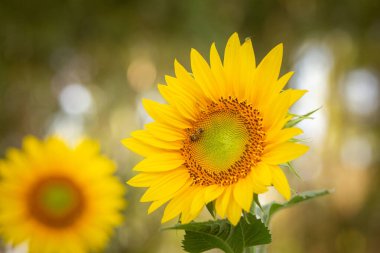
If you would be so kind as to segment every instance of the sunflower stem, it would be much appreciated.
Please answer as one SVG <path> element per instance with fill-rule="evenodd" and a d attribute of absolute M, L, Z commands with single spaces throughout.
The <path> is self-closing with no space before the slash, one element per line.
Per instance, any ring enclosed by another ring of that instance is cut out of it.
<path fill-rule="evenodd" d="M 249 247 L 245 249 L 245 253 L 255 253 L 255 247 L 253 246 L 251 247 Z"/>

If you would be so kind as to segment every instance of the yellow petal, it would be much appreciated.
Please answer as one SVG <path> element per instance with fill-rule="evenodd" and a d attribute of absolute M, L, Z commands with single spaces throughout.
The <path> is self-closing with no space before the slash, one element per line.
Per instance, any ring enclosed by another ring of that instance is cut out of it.
<path fill-rule="evenodd" d="M 192 201 L 188 202 L 189 204 L 182 210 L 181 221 L 181 222 L 185 224 L 190 222 L 196 218 L 202 210 L 203 204 L 199 200 L 199 199 L 203 199 L 202 195 L 203 191 L 203 187 L 196 187 L 192 192 L 190 195 L 190 199 L 192 199 Z"/>
<path fill-rule="evenodd" d="M 130 186 L 139 187 L 148 187 L 152 185 L 157 179 L 165 175 L 166 175 L 167 172 L 162 172 L 164 173 L 140 173 L 129 180 L 127 182 Z"/>
<path fill-rule="evenodd" d="M 241 87 L 240 96 L 242 96 L 242 100 L 244 100 L 248 98 L 248 93 L 249 95 L 252 91 L 254 85 L 253 85 L 255 70 L 256 67 L 254 51 L 253 50 L 252 43 L 250 39 L 246 39 L 246 40 L 240 48 L 240 59 L 241 63 L 240 70 L 240 82 L 239 86 Z"/>
<path fill-rule="evenodd" d="M 199 86 L 193 78 L 186 72 L 186 77 L 179 78 L 175 78 L 167 75 L 165 77 L 166 82 L 169 88 L 171 89 L 182 98 L 190 103 L 194 105 L 194 114 L 199 113 L 199 110 L 206 108 L 208 104 L 206 96 L 202 91 Z"/>
<path fill-rule="evenodd" d="M 272 184 L 271 178 L 272 180 L 271 173 L 271 172 L 267 164 L 263 163 L 259 163 L 259 164 L 251 169 L 252 171 L 252 175 L 251 176 L 261 185 L 268 186 Z"/>
<path fill-rule="evenodd" d="M 23 141 L 23 146 L 25 150 L 25 151 L 28 155 L 28 156 L 34 160 L 39 160 L 41 157 L 41 149 L 44 147 L 42 147 L 40 142 L 33 136 L 26 136 Z M 91 151 L 94 149 L 90 148 L 92 149 L 87 149 L 88 151 L 91 150 Z M 98 150 L 95 151 L 95 152 L 96 153 Z"/>
<path fill-rule="evenodd" d="M 227 84 L 234 93 L 229 95 L 235 95 L 236 97 L 240 97 L 240 88 L 241 88 L 239 84 L 240 82 L 240 68 L 239 64 L 240 60 L 240 41 L 237 33 L 233 33 L 235 34 L 232 34 L 227 43 L 225 50 L 224 58 L 224 62 L 223 62 L 226 78 L 226 80 Z"/>
<path fill-rule="evenodd" d="M 211 70 L 217 82 L 221 98 L 222 97 L 226 97 L 229 95 L 231 95 L 226 92 L 227 90 L 226 85 L 227 85 L 225 75 L 222 63 L 218 52 L 216 48 L 215 43 L 213 43 L 210 50 L 210 64 Z"/>
<path fill-rule="evenodd" d="M 209 185 L 211 186 L 207 186 L 204 191 L 205 191 L 204 200 L 205 198 L 205 203 L 208 203 L 214 200 L 220 196 L 223 193 L 224 189 L 225 188 L 218 185 Z"/>
<path fill-rule="evenodd" d="M 191 221 L 195 219 L 197 215 L 192 215 L 189 210 L 184 210 L 181 215 L 181 223 L 184 224 L 190 223 Z"/>
<path fill-rule="evenodd" d="M 268 188 L 266 186 L 259 183 L 255 181 L 252 186 L 253 188 L 253 192 L 256 194 L 260 194 L 264 193 L 268 191 Z"/>
<path fill-rule="evenodd" d="M 252 42 L 250 38 L 246 38 L 243 44 L 240 49 L 240 54 L 245 57 L 242 57 L 241 59 L 247 67 L 250 66 L 250 70 L 252 71 L 255 70 L 256 66 L 256 63 L 254 50 L 252 44 Z"/>
<path fill-rule="evenodd" d="M 148 209 L 147 213 L 150 214 L 156 210 L 170 200 L 171 197 L 167 198 L 158 200 L 152 202 Z"/>
<path fill-rule="evenodd" d="M 143 160 L 134 167 L 133 170 L 137 171 L 152 172 L 156 172 L 167 171 L 175 169 L 179 167 L 184 164 L 184 160 L 182 156 L 178 153 L 165 153 L 161 154 L 157 154 L 149 157 Z"/>
<path fill-rule="evenodd" d="M 164 124 L 157 122 L 153 122 L 146 124 L 145 127 L 149 132 L 152 135 L 157 138 L 168 141 L 176 141 L 183 140 L 187 137 L 185 137 L 185 133 L 180 129 L 176 129 Z"/>
<path fill-rule="evenodd" d="M 228 207 L 227 208 L 227 217 L 231 224 L 235 226 L 239 221 L 241 217 L 242 211 L 242 209 L 234 199 L 233 196 L 231 196 Z"/>
<path fill-rule="evenodd" d="M 302 144 L 294 143 L 290 142 L 286 142 L 286 143 L 281 144 L 274 147 L 269 150 L 270 149 L 266 149 L 265 148 L 263 158 L 262 156 L 263 161 L 269 164 L 274 165 L 282 164 L 295 159 L 308 151 L 309 147 Z"/>
<path fill-rule="evenodd" d="M 149 131 L 145 130 L 138 130 L 131 133 L 132 137 L 133 137 L 138 140 L 152 146 L 159 148 L 170 150 L 177 150 L 182 149 L 183 145 L 182 141 L 167 141 L 154 137 Z"/>
<path fill-rule="evenodd" d="M 183 198 L 176 197 L 171 200 L 165 208 L 165 210 L 161 220 L 161 223 L 164 223 L 174 218 L 180 214 L 182 210 L 181 208 L 181 204 L 183 200 Z"/>
<path fill-rule="evenodd" d="M 174 126 L 176 128 L 181 128 L 183 129 L 191 127 L 191 123 L 182 117 L 180 115 L 174 108 L 168 105 L 159 103 L 151 100 L 145 99 L 144 98 L 142 102 L 145 109 L 152 118 L 157 121 L 162 123 L 167 124 L 170 126 Z"/>
<path fill-rule="evenodd" d="M 50 137 L 45 140 L 45 144 L 47 149 L 48 150 L 52 152 L 57 151 L 66 150 L 66 145 L 64 141 L 58 136 L 54 136 Z"/>
<path fill-rule="evenodd" d="M 226 215 L 226 210 L 229 204 L 230 196 L 231 196 L 232 186 L 228 186 L 224 189 L 226 190 L 216 199 L 215 206 L 216 211 L 218 215 L 222 218 L 224 218 Z"/>
<path fill-rule="evenodd" d="M 185 224 L 190 222 L 197 217 L 202 209 L 202 208 L 199 209 L 199 205 L 198 204 L 196 209 L 200 210 L 194 210 L 193 205 L 192 207 L 194 201 L 197 196 L 200 196 L 201 199 L 203 199 L 201 195 L 202 195 L 203 189 L 205 187 L 199 186 L 191 186 L 191 192 L 189 188 L 189 190 L 186 197 L 186 202 L 182 204 L 181 222 Z"/>
<path fill-rule="evenodd" d="M 273 145 L 277 145 L 279 144 L 287 141 L 295 136 L 302 134 L 303 132 L 301 129 L 294 127 L 290 128 L 288 128 L 282 129 L 278 132 L 273 135 L 271 132 L 268 133 L 266 137 L 266 147 L 270 150 Z"/>
<path fill-rule="evenodd" d="M 289 108 L 307 92 L 306 90 L 300 90 L 288 89 L 278 94 L 280 95 L 275 96 L 273 103 L 268 103 L 264 111 L 264 125 L 267 132 L 276 132 L 276 130 L 282 129 L 284 125 L 287 121 L 284 121 L 284 118 L 288 117 L 287 113 L 288 113 Z"/>
<path fill-rule="evenodd" d="M 202 56 L 201 56 L 197 50 L 193 49 L 191 51 L 191 66 L 193 73 L 195 79 L 202 90 L 207 97 L 217 102 L 219 98 L 218 93 L 218 88 L 217 83 L 211 71 L 209 66 Z"/>
<path fill-rule="evenodd" d="M 94 154 L 98 154 L 100 151 L 100 146 L 99 142 L 91 139 L 83 138 L 85 139 L 80 140 L 80 141 L 77 146 L 75 146 L 74 150 L 79 150 L 83 153 L 85 151 L 89 153 L 89 156 L 91 156 Z"/>
<path fill-rule="evenodd" d="M 291 196 L 291 193 L 289 185 L 285 175 L 281 169 L 277 166 L 271 166 L 272 178 L 274 187 L 275 187 L 282 196 L 284 196 L 285 199 L 289 200 Z"/>
<path fill-rule="evenodd" d="M 288 107 L 290 107 L 304 95 L 307 91 L 308 90 L 300 90 L 288 89 L 285 91 L 283 92 L 289 92 L 290 94 L 289 104 Z"/>
<path fill-rule="evenodd" d="M 263 120 L 264 128 L 269 132 L 273 129 L 275 129 L 282 120 L 288 115 L 288 111 L 291 97 L 289 92 L 286 91 L 287 92 L 283 92 L 277 95 L 275 95 L 273 100 L 271 103 L 267 103 L 265 107 L 262 110 L 263 116 Z M 282 125 L 281 128 L 283 127 Z"/>
<path fill-rule="evenodd" d="M 174 218 L 180 214 L 184 208 L 184 207 L 187 203 L 191 202 L 191 197 L 192 188 L 189 183 L 188 185 L 183 187 L 183 191 L 174 197 L 168 204 L 165 208 L 163 216 L 161 220 L 162 224 Z"/>
<path fill-rule="evenodd" d="M 242 208 L 246 211 L 249 212 L 251 206 L 253 195 L 253 189 L 251 181 L 249 177 L 245 177 L 247 178 L 241 179 L 234 185 L 233 194 L 235 200 L 239 205 Z"/>
<path fill-rule="evenodd" d="M 175 107 L 179 112 L 181 114 L 189 120 L 193 122 L 196 120 L 196 110 L 194 110 L 194 106 L 191 103 L 191 101 L 194 101 L 194 98 L 189 98 L 185 96 L 184 96 L 180 93 L 176 92 L 170 87 L 166 85 L 159 84 L 158 87 L 159 91 L 168 103 Z"/>
<path fill-rule="evenodd" d="M 204 187 L 200 186 L 199 185 L 198 190 L 194 196 L 190 206 L 190 214 L 194 217 L 198 216 L 197 215 L 202 209 L 206 203 L 205 204 L 205 199 L 204 195 L 205 195 Z"/>
<path fill-rule="evenodd" d="M 291 71 L 291 72 L 286 73 L 286 74 L 279 78 L 276 84 L 276 89 L 272 92 L 276 93 L 279 93 L 286 85 L 292 76 L 293 76 L 294 72 Z"/>
<path fill-rule="evenodd" d="M 169 75 L 165 75 L 165 78 L 166 84 L 170 89 L 173 93 L 179 93 L 183 95 L 185 97 L 193 97 L 199 93 L 198 88 L 197 90 L 196 88 L 197 92 L 195 92 L 195 88 L 188 88 L 194 86 L 198 87 L 198 86 L 194 79 L 192 79 L 186 72 L 186 80 L 189 80 L 185 82 L 184 83 L 183 79 L 181 80 L 175 77 Z M 191 85 L 187 84 L 191 82 Z M 181 66 L 180 64 L 181 68 L 184 68 Z"/>
<path fill-rule="evenodd" d="M 281 118 L 274 124 L 270 127 L 270 129 L 266 131 L 268 134 L 268 138 L 270 138 L 270 136 L 274 136 L 278 134 L 284 127 L 287 122 L 294 117 L 291 115 L 287 115 L 287 116 L 281 119 Z"/>
<path fill-rule="evenodd" d="M 169 85 L 177 86 L 184 90 L 189 92 L 192 96 L 198 98 L 199 101 L 203 101 L 204 94 L 198 84 L 186 69 L 176 60 L 175 61 L 174 65 L 175 67 L 175 73 L 177 78 L 170 78 L 170 80 L 168 80 L 167 76 L 165 79 Z"/>
<path fill-rule="evenodd" d="M 275 84 L 276 86 L 278 76 L 279 76 L 282 61 L 283 51 L 283 45 L 279 44 L 268 53 L 261 62 L 258 66 L 255 72 L 254 81 L 255 88 L 250 95 L 251 99 L 257 106 L 261 106 L 271 101 L 271 96 L 275 94 L 273 92 Z"/>
<path fill-rule="evenodd" d="M 144 157 L 146 157 L 160 153 L 164 153 L 168 151 L 163 149 L 162 149 L 151 146 L 138 140 L 134 138 L 126 138 L 126 139 L 121 140 L 122 144 L 135 153 L 136 153 Z"/>
<path fill-rule="evenodd" d="M 171 172 L 161 178 L 152 185 L 144 194 L 140 200 L 142 202 L 146 202 L 158 200 L 169 197 L 173 195 L 185 185 L 189 178 L 189 174 L 185 168 L 183 169 L 178 169 Z"/>
<path fill-rule="evenodd" d="M 257 194 L 260 194 L 266 192 L 268 190 L 266 186 L 260 181 L 262 180 L 256 180 L 258 179 L 256 173 L 252 173 L 254 168 L 252 168 L 251 172 L 248 176 L 249 179 L 251 180 L 253 192 Z"/>

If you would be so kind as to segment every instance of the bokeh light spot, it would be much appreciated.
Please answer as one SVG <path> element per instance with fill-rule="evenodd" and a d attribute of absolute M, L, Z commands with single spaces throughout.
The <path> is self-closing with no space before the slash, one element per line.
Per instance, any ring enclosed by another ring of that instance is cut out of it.
<path fill-rule="evenodd" d="M 344 92 L 346 105 L 349 111 L 355 114 L 366 116 L 371 115 L 375 113 L 379 106 L 379 96 L 380 90 L 379 83 L 377 79 L 374 74 L 369 71 L 365 69 L 358 69 L 360 70 L 355 70 L 349 73 L 348 74 L 344 83 Z"/>
<path fill-rule="evenodd" d="M 62 90 L 59 97 L 59 101 L 61 106 L 65 113 L 73 115 L 79 115 L 88 112 L 92 105 L 92 98 L 89 90 L 80 84 L 69 84 Z"/>

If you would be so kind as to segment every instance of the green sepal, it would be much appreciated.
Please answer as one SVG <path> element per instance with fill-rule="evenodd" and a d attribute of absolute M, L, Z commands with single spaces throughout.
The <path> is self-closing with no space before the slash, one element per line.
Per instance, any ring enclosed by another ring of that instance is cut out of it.
<path fill-rule="evenodd" d="M 297 171 L 293 166 L 291 163 L 292 162 L 288 162 L 282 165 L 281 166 L 281 167 L 285 167 L 293 174 L 299 179 L 302 180 L 302 178 Z"/>
<path fill-rule="evenodd" d="M 259 200 L 258 195 L 259 194 L 254 194 L 254 200 L 255 204 L 259 207 L 262 212 L 264 212 L 264 210 Z"/>
<path fill-rule="evenodd" d="M 302 121 L 306 119 L 314 119 L 311 117 L 309 117 L 313 114 L 322 108 L 323 107 L 320 107 L 310 112 L 303 115 L 289 114 L 295 117 L 294 118 L 290 120 L 285 124 L 284 128 L 288 128 L 292 127 L 296 125 Z"/>
<path fill-rule="evenodd" d="M 214 201 L 207 203 L 206 206 L 207 209 L 214 219 L 216 218 L 215 203 Z"/>

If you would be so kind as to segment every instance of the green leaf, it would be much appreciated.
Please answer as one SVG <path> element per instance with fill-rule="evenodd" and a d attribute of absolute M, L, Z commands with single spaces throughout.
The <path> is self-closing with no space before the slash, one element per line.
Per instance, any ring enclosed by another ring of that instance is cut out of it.
<path fill-rule="evenodd" d="M 294 126 L 301 122 L 302 121 L 306 119 L 314 119 L 311 117 L 310 116 L 316 112 L 321 109 L 321 107 L 303 115 L 299 115 L 291 114 L 296 117 L 286 123 L 285 128 L 289 128 Z"/>
<path fill-rule="evenodd" d="M 259 207 L 261 211 L 264 211 L 262 206 L 259 200 L 258 195 L 259 194 L 254 194 L 254 203 Z"/>
<path fill-rule="evenodd" d="M 332 190 L 317 190 L 313 191 L 310 191 L 304 192 L 294 196 L 288 201 L 283 203 L 279 203 L 273 202 L 268 204 L 263 207 L 264 209 L 264 215 L 263 219 L 266 225 L 268 225 L 270 220 L 272 216 L 280 210 L 290 207 L 301 202 L 302 202 L 318 197 L 322 196 L 327 195 L 333 192 Z"/>
<path fill-rule="evenodd" d="M 222 250 L 227 253 L 243 253 L 244 248 L 263 244 L 267 244 L 271 242 L 271 236 L 268 229 L 259 218 L 258 219 L 251 214 L 247 214 L 246 219 L 242 218 L 241 219 L 237 226 L 232 226 L 226 219 L 213 221 L 201 222 L 194 222 L 187 224 L 180 224 L 167 229 L 185 230 L 184 240 L 182 242 L 184 250 L 191 253 L 198 253 L 217 248 Z"/>
<path fill-rule="evenodd" d="M 240 221 L 237 226 L 233 228 L 231 235 L 227 240 L 227 244 L 229 244 L 234 253 L 239 253 L 243 252 L 245 245 L 245 238 L 244 233 L 242 229 L 242 225 Z M 243 221 L 244 221 L 244 219 L 240 219 Z"/>
<path fill-rule="evenodd" d="M 203 252 L 214 248 L 218 248 L 222 250 L 227 253 L 235 253 L 231 247 L 226 241 L 231 235 L 233 231 L 233 228 L 230 223 L 226 220 L 216 220 L 218 221 L 199 222 L 201 223 L 194 222 L 187 224 L 180 224 L 168 229 L 185 230 L 185 234 L 184 239 L 182 242 L 184 250 L 188 252 L 195 253 Z"/>
<path fill-rule="evenodd" d="M 218 237 L 207 233 L 201 232 L 186 231 L 184 238 L 182 242 L 183 246 L 182 245 L 183 249 L 187 252 L 194 253 L 200 253 L 214 248 L 218 248 L 222 250 L 227 253 L 234 253 L 234 252 L 228 244 L 224 241 Z"/>
<path fill-rule="evenodd" d="M 243 229 L 245 237 L 245 247 L 250 247 L 258 245 L 269 244 L 271 241 L 271 235 L 268 229 L 263 222 L 259 219 L 258 219 L 253 215 L 249 213 L 247 215 L 248 221 L 249 223 L 245 222 L 241 222 Z"/>

